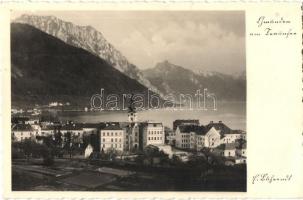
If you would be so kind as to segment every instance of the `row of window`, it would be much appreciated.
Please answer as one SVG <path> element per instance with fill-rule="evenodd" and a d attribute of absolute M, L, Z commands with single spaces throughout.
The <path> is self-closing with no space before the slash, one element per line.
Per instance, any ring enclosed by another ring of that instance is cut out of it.
<path fill-rule="evenodd" d="M 162 140 L 162 137 L 148 137 L 148 140 Z"/>
<path fill-rule="evenodd" d="M 189 135 L 182 135 L 182 138 L 185 138 L 191 136 Z"/>
<path fill-rule="evenodd" d="M 118 141 L 121 142 L 122 141 L 120 137 L 119 140 L 116 138 L 115 139 L 111 138 L 111 142 L 115 142 L 113 141 L 118 142 Z M 105 142 L 106 142 L 106 139 L 104 137 L 102 141 Z"/>
<path fill-rule="evenodd" d="M 32 132 L 31 132 L 28 134 L 28 132 L 25 132 L 25 135 L 29 135 L 31 136 L 32 134 Z M 23 132 L 20 132 L 20 135 L 23 136 Z M 13 135 L 17 135 L 17 134 L 13 132 Z"/>
<path fill-rule="evenodd" d="M 109 147 L 114 148 L 122 148 L 122 145 L 121 144 L 117 145 L 119 144 L 111 144 L 111 146 Z M 104 148 L 107 146 L 104 144 L 101 146 Z"/>
<path fill-rule="evenodd" d="M 101 135 L 106 136 L 115 136 L 113 135 L 118 136 L 118 135 L 121 136 L 122 134 L 122 132 L 117 133 L 119 132 L 103 132 L 103 134 Z"/>
<path fill-rule="evenodd" d="M 151 135 L 156 134 L 162 134 L 162 131 L 148 131 L 148 134 L 153 134 Z"/>

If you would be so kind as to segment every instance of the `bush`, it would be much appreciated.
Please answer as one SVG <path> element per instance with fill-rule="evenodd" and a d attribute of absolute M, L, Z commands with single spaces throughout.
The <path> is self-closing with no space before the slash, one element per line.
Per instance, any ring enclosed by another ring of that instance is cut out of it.
<path fill-rule="evenodd" d="M 48 156 L 44 156 L 43 159 L 43 164 L 46 166 L 50 166 L 54 164 L 54 160 L 52 156 L 50 155 L 46 155 Z"/>
<path fill-rule="evenodd" d="M 18 159 L 25 158 L 25 156 L 23 152 L 18 151 L 18 149 L 12 148 L 12 159 Z"/>

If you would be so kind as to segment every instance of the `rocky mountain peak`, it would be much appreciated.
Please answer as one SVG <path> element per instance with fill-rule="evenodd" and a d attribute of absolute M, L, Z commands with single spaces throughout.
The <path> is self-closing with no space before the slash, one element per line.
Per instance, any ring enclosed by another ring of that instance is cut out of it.
<path fill-rule="evenodd" d="M 111 44 L 106 40 L 102 33 L 97 30 L 91 26 L 79 26 L 72 23 L 64 21 L 56 17 L 52 16 L 47 16 L 27 15 L 25 14 L 14 20 L 14 22 L 22 23 L 30 25 L 59 39 L 65 42 L 70 45 L 86 50 L 95 55 L 103 59 L 107 62 L 112 66 L 123 73 L 127 76 L 131 78 L 136 80 L 151 90 L 161 95 L 160 91 L 150 83 L 148 79 L 145 78 L 141 71 L 138 67 L 131 63 Z"/>

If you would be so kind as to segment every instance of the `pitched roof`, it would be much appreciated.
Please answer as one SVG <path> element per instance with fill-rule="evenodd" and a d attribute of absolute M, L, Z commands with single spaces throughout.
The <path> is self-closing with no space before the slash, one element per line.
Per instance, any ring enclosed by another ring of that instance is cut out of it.
<path fill-rule="evenodd" d="M 34 131 L 31 125 L 27 124 L 16 124 L 12 127 L 12 131 Z"/>
<path fill-rule="evenodd" d="M 189 133 L 193 132 L 199 135 L 205 135 L 207 133 L 207 129 L 203 126 L 195 125 L 182 125 L 178 126 L 178 127 L 181 133 Z"/>
<path fill-rule="evenodd" d="M 113 125 L 109 125 L 102 129 L 103 130 L 122 130 L 122 129 L 119 125 L 115 124 Z"/>
<path fill-rule="evenodd" d="M 73 123 L 71 124 L 64 124 L 61 128 L 61 130 L 82 130 L 83 128 L 83 124 Z"/>
<path fill-rule="evenodd" d="M 107 125 L 104 123 L 83 123 L 82 126 L 84 128 L 93 128 L 100 129 L 105 127 Z"/>
<path fill-rule="evenodd" d="M 175 120 L 173 123 L 173 128 L 174 132 L 176 130 L 178 126 L 183 125 L 191 125 L 189 124 L 194 125 L 199 125 L 199 120 L 197 119 L 177 119 L 179 120 Z"/>
<path fill-rule="evenodd" d="M 206 124 L 206 127 L 208 130 L 212 128 L 213 126 L 221 135 L 222 137 L 223 135 L 232 133 L 232 129 L 231 129 L 226 125 L 222 122 L 220 121 L 217 123 L 210 122 L 207 126 Z"/>
<path fill-rule="evenodd" d="M 246 132 L 242 130 L 232 130 L 230 134 L 246 134 Z"/>

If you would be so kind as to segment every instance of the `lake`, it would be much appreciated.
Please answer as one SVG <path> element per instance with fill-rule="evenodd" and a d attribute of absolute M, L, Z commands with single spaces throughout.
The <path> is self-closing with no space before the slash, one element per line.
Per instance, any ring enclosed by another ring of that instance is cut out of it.
<path fill-rule="evenodd" d="M 148 120 L 152 121 L 161 122 L 166 126 L 172 128 L 172 124 L 174 120 L 179 119 L 199 119 L 201 124 L 203 125 L 207 124 L 211 121 L 218 122 L 216 121 L 221 121 L 231 128 L 234 129 L 239 129 L 246 130 L 246 102 L 217 102 L 217 110 L 210 109 L 205 111 L 206 110 L 191 110 L 186 108 L 173 110 L 171 109 L 147 110 L 142 111 L 138 111 L 138 121 L 144 121 Z M 127 111 L 97 111 L 93 112 L 77 111 L 64 111 L 58 113 L 59 119 L 63 121 L 70 120 L 77 122 L 87 122 L 93 123 L 107 121 L 123 122 L 128 120 L 127 115 Z"/>

